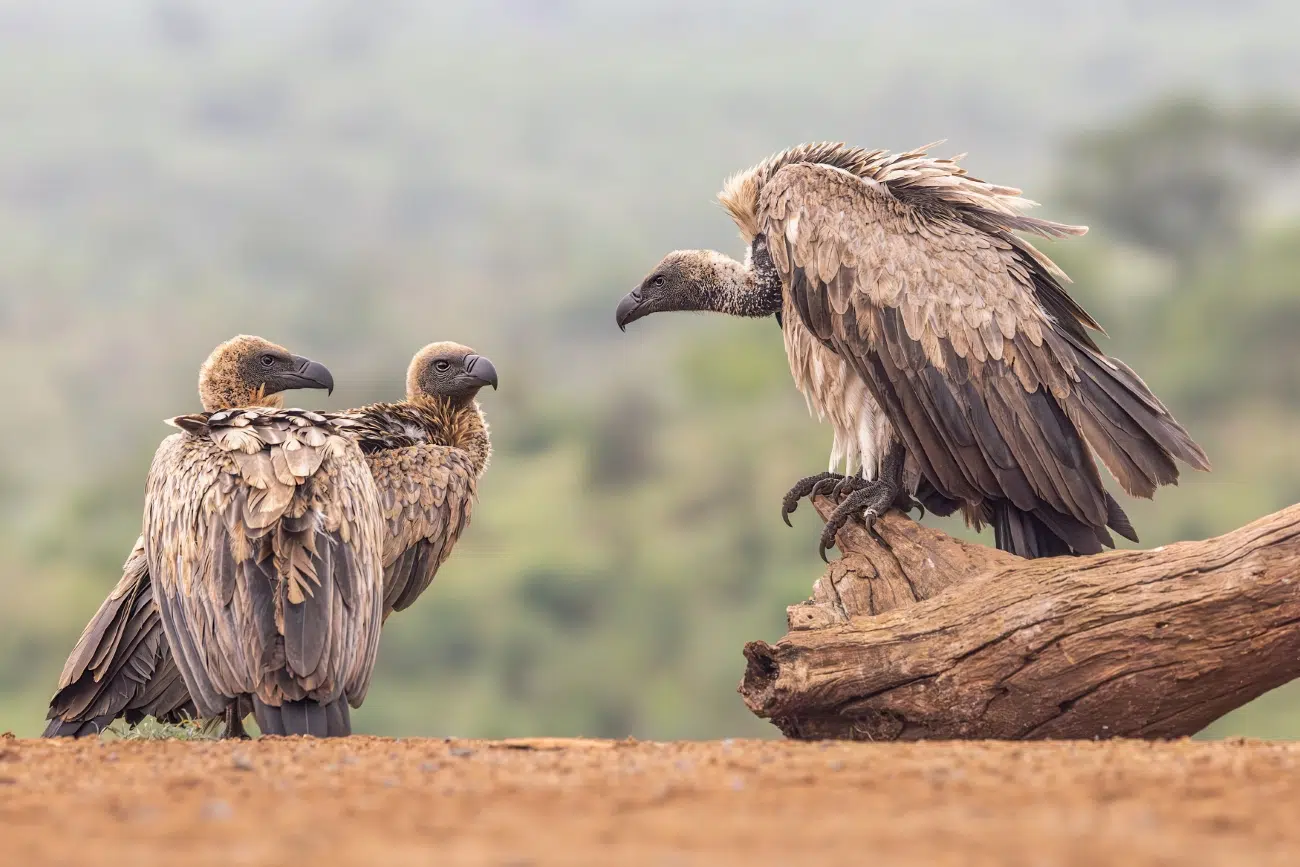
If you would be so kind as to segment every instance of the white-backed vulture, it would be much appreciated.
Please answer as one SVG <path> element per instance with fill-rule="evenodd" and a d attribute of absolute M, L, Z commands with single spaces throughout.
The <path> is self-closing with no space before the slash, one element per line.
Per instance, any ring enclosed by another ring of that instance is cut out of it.
<path fill-rule="evenodd" d="M 477 494 L 477 482 L 488 465 L 491 449 L 487 426 L 475 397 L 484 385 L 497 386 L 497 373 L 490 360 L 457 343 L 441 342 L 427 345 L 414 356 L 407 373 L 407 400 L 374 404 L 330 416 L 351 422 L 346 434 L 358 441 L 380 492 L 381 509 L 385 523 L 384 556 L 384 617 L 407 608 L 428 586 L 468 524 Z"/>
<path fill-rule="evenodd" d="M 497 386 L 497 373 L 490 360 L 457 343 L 433 343 L 416 353 L 407 371 L 407 400 L 324 414 L 361 447 L 379 490 L 384 532 L 384 617 L 409 606 L 428 586 L 467 525 L 477 496 L 477 483 L 489 463 L 491 449 L 487 426 L 475 396 L 484 385 Z M 129 561 L 121 582 L 91 621 L 65 667 L 59 690 L 51 703 L 46 737 L 95 734 L 121 715 L 131 724 L 148 715 L 168 722 L 197 714 L 163 636 L 141 545 Z M 141 622 L 153 624 L 152 630 L 126 628 L 122 609 Z M 238 712 L 227 716 L 229 736 L 242 734 Z M 148 637 L 124 641 L 121 636 L 139 634 Z"/>
<path fill-rule="evenodd" d="M 278 393 L 285 378 L 302 377 L 293 360 L 285 351 L 244 339 L 222 345 L 203 367 L 204 413 L 171 419 L 183 432 L 168 438 L 158 449 L 147 477 L 143 527 L 145 555 L 164 630 L 180 672 L 201 716 L 214 717 L 250 701 L 261 730 L 270 734 L 350 735 L 349 708 L 364 701 L 377 652 L 382 606 L 382 529 L 378 493 L 360 450 L 331 420 L 310 411 L 279 408 Z M 244 388 L 254 401 L 225 400 L 236 408 L 214 411 L 206 391 Z"/>
<path fill-rule="evenodd" d="M 835 427 L 830 472 L 800 480 L 782 503 L 785 518 L 803 496 L 830 487 L 844 497 L 821 535 L 822 557 L 845 521 L 859 515 L 868 526 L 890 504 L 912 505 L 912 494 L 933 511 L 948 515 L 960 506 L 971 525 L 992 522 L 998 547 L 1026 557 L 1095 553 L 1114 543 L 1106 527 L 1136 541 L 1129 519 L 1103 486 L 1093 457 L 1098 456 L 1129 494 L 1145 497 L 1179 478 L 1175 459 L 1208 471 L 1209 459 L 1133 371 L 1101 351 L 1087 330 L 1101 328 L 1065 291 L 1066 275 L 1015 231 L 1053 238 L 1083 234 L 1085 229 L 1024 216 L 1030 203 L 1017 190 L 973 179 L 951 159 L 930 158 L 924 148 L 901 154 L 830 144 L 811 144 L 784 151 L 729 179 L 719 197 L 749 245 L 743 264 L 713 251 L 677 251 L 667 255 L 619 305 L 615 321 L 621 327 L 652 312 L 699 309 L 741 316 L 777 316 L 794 380 L 814 410 Z"/>
<path fill-rule="evenodd" d="M 170 652 L 156 604 L 142 537 L 137 540 L 124 565 L 120 581 L 85 628 L 64 667 L 47 715 L 46 737 L 97 734 L 120 715 L 132 724 L 149 715 L 169 723 L 198 715 Z M 198 384 L 201 406 L 211 412 L 243 405 L 279 407 L 285 390 L 301 388 L 333 389 L 333 379 L 324 365 L 291 355 L 283 348 L 256 337 L 241 335 L 217 347 L 201 367 Z"/>

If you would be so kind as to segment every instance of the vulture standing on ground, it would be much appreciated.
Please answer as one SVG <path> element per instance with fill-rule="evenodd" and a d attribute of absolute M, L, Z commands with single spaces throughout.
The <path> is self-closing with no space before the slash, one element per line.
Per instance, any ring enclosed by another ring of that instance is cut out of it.
<path fill-rule="evenodd" d="M 260 728 L 266 733 L 342 736 L 350 733 L 349 710 L 363 702 L 377 653 L 382 601 L 382 528 L 378 492 L 357 444 L 340 433 L 340 426 L 316 412 L 280 408 L 279 390 L 305 381 L 324 382 L 327 376 L 265 341 L 240 337 L 218 348 L 203 366 L 199 389 L 206 412 L 170 420 L 183 431 L 162 442 L 147 477 L 143 527 L 145 556 L 165 634 L 174 660 L 201 717 L 227 716 L 231 724 L 250 703 Z"/>
<path fill-rule="evenodd" d="M 1128 517 L 1104 488 L 1092 455 L 1098 456 L 1129 494 L 1146 497 L 1179 478 L 1175 459 L 1208 471 L 1208 457 L 1130 368 L 1103 353 L 1087 330 L 1101 328 L 1065 291 L 1066 275 L 1015 231 L 1055 239 L 1087 230 L 1024 216 L 1031 203 L 1014 190 L 968 176 L 955 159 L 931 159 L 924 148 L 900 155 L 833 144 L 810 144 L 783 152 L 728 180 L 719 196 L 749 246 L 744 264 L 710 250 L 670 253 L 617 307 L 618 326 L 662 310 L 704 310 L 752 317 L 776 315 L 795 382 L 819 416 L 830 418 L 835 432 L 830 471 L 800 480 L 784 499 L 785 519 L 803 496 L 826 489 L 842 497 L 820 539 L 823 558 L 843 523 L 857 514 L 868 525 L 889 506 L 919 504 L 943 515 L 960 508 L 973 527 L 992 522 L 998 547 L 1025 557 L 1095 553 L 1114 543 L 1107 528 L 1137 541 Z"/>
<path fill-rule="evenodd" d="M 469 522 L 478 482 L 489 462 L 491 451 L 487 425 L 475 397 L 484 385 L 497 386 L 497 371 L 488 359 L 459 344 L 444 342 L 428 345 L 415 355 L 407 373 L 407 400 L 323 415 L 339 424 L 341 432 L 360 445 L 379 490 L 380 507 L 384 521 L 384 617 L 409 606 L 429 584 Z M 140 543 L 115 590 L 89 624 L 63 671 L 59 690 L 52 701 L 45 737 L 96 734 L 120 715 L 133 724 L 148 715 L 171 722 L 197 715 L 162 632 Z M 237 719 L 228 724 L 228 736 L 243 733 Z"/>

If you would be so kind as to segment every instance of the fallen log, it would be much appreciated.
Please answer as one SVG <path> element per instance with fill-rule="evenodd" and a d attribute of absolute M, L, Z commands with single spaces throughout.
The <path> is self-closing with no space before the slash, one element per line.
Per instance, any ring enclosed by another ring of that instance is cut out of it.
<path fill-rule="evenodd" d="M 1146 551 L 1117 551 L 1089 557 L 1023 560 L 990 548 L 964 542 L 892 512 L 876 523 L 889 548 L 878 546 L 858 524 L 848 526 L 838 537 L 842 554 L 817 582 L 812 600 L 788 608 L 789 633 L 773 646 L 759 640 L 744 647 L 747 666 L 739 691 L 752 712 L 773 722 L 788 737 L 868 740 L 1177 737 L 1193 734 L 1224 714 L 1300 675 L 1300 506 L 1293 506 L 1216 539 L 1174 544 Z M 825 518 L 833 504 L 821 499 L 815 505 Z"/>

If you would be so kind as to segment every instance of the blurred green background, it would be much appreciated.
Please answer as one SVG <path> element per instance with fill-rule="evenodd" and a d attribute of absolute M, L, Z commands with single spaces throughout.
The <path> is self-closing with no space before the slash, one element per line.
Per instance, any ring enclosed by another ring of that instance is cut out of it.
<path fill-rule="evenodd" d="M 612 323 L 615 302 L 668 249 L 707 246 L 740 253 L 736 230 L 712 198 L 726 175 L 800 140 L 835 139 L 896 150 L 947 137 L 941 156 L 969 150 L 972 173 L 1026 190 L 1048 218 L 1093 225 L 1091 234 L 1050 248 L 1075 279 L 1074 292 L 1110 331 L 1106 348 L 1135 366 L 1209 451 L 1217 469 L 1128 508 L 1147 545 L 1217 534 L 1300 499 L 1300 170 L 1300 6 L 1289 0 L 1050 3 L 842 3 L 514 0 L 451 4 L 364 0 L 303 3 L 0 0 L 0 611 L 0 730 L 36 735 L 63 659 L 108 589 L 138 532 L 143 477 L 166 416 L 196 409 L 196 367 L 215 343 L 237 332 L 255 332 L 329 364 L 339 381 L 330 409 L 398 396 L 411 352 L 435 338 L 464 341 L 495 360 L 503 387 L 483 397 L 497 449 L 471 529 L 427 596 L 389 624 L 359 730 L 396 735 L 593 735 L 668 738 L 774 734 L 736 696 L 744 641 L 781 636 L 785 606 L 806 597 L 819 571 L 816 517 L 801 509 L 793 531 L 779 523 L 778 499 L 795 477 L 823 468 L 830 440 L 792 389 L 776 324 L 684 315 L 653 317 L 621 336 Z M 1300 688 L 1282 689 L 1214 725 L 1209 734 L 1300 735 Z"/>

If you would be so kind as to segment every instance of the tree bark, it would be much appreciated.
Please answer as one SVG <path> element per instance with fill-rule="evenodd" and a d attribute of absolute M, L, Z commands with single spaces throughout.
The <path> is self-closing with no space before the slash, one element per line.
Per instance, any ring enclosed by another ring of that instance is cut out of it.
<path fill-rule="evenodd" d="M 770 720 L 789 737 L 883 740 L 1175 737 L 1193 734 L 1231 710 L 1300 675 L 1300 506 L 1293 506 L 1219 538 L 1141 551 L 1117 551 L 1089 557 L 1024 560 L 986 547 L 962 542 L 892 512 L 876 524 L 889 549 L 879 546 L 855 523 L 839 535 L 842 555 L 816 583 L 812 600 L 788 608 L 789 633 L 774 645 L 753 641 L 743 650 L 749 663 L 739 690 L 752 712 Z M 824 518 L 832 505 L 821 499 L 815 504 Z"/>

